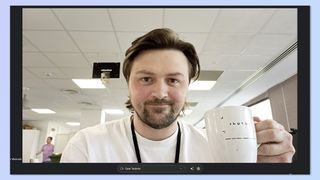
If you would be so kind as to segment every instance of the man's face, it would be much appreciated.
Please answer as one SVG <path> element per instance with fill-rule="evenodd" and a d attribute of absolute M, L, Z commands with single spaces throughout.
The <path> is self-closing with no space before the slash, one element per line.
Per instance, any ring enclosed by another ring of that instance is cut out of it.
<path fill-rule="evenodd" d="M 48 137 L 46 141 L 48 144 L 51 143 L 52 140 L 49 138 Z"/>
<path fill-rule="evenodd" d="M 138 117 L 146 124 L 155 129 L 159 129 L 167 127 L 174 122 L 182 109 L 184 105 L 188 89 L 189 79 L 188 74 L 188 60 L 182 52 L 177 50 L 149 50 L 144 52 L 143 52 L 136 57 L 132 66 L 129 82 L 129 91 L 131 102 Z"/>

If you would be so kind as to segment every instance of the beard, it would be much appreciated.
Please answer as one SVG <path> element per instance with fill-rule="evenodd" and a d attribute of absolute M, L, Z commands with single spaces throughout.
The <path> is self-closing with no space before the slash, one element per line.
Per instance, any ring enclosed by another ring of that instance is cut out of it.
<path fill-rule="evenodd" d="M 160 129 L 165 128 L 171 125 L 177 118 L 182 108 L 177 105 L 174 101 L 165 99 L 155 99 L 144 102 L 139 110 L 135 108 L 134 108 L 136 113 L 142 122 L 155 129 Z"/>

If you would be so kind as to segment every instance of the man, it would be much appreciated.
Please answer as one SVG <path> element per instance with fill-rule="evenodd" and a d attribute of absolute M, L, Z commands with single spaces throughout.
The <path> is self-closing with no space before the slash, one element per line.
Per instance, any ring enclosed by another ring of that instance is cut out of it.
<path fill-rule="evenodd" d="M 46 142 L 46 144 L 42 146 L 41 150 L 36 154 L 39 155 L 42 151 L 43 155 L 43 159 L 42 162 L 45 163 L 50 163 L 51 161 L 50 156 L 53 154 L 54 150 L 54 145 L 50 143 L 52 142 L 52 137 L 48 136 L 50 137 L 47 137 Z"/>
<path fill-rule="evenodd" d="M 196 80 L 199 75 L 200 69 L 199 61 L 194 46 L 179 39 L 176 33 L 169 29 L 156 29 L 135 40 L 130 48 L 126 51 L 126 55 L 123 65 L 123 74 L 126 79 L 129 90 L 129 99 L 126 104 L 128 109 L 132 112 L 131 117 L 109 122 L 82 130 L 73 137 L 66 147 L 61 158 L 61 162 L 157 162 L 215 162 L 211 155 L 208 145 L 206 135 L 199 130 L 190 125 L 177 121 L 177 118 L 185 106 L 189 83 L 193 80 Z M 283 126 L 272 120 L 261 121 L 256 117 L 257 142 L 261 144 L 258 150 L 258 162 L 290 162 L 295 151 L 292 142 L 292 138 L 290 134 L 284 130 Z"/>

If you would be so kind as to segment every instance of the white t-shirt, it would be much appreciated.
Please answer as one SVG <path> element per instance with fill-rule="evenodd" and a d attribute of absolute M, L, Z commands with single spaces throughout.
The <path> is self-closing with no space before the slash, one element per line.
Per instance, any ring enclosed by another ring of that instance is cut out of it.
<path fill-rule="evenodd" d="M 131 130 L 131 122 L 129 117 L 86 128 L 80 131 L 75 135 L 71 139 L 64 149 L 60 162 L 103 162 L 122 163 L 126 162 L 131 163 L 136 163 L 137 159 L 134 147 Z M 205 131 L 196 128 L 191 125 L 179 122 L 181 130 L 181 138 L 179 162 L 213 162 L 209 149 L 206 136 Z M 136 133 L 138 145 L 139 145 L 141 160 L 143 162 L 151 162 L 158 163 L 160 162 L 173 163 L 175 157 L 177 138 L 177 130 L 172 136 L 160 141 L 154 141 L 147 139 Z"/>

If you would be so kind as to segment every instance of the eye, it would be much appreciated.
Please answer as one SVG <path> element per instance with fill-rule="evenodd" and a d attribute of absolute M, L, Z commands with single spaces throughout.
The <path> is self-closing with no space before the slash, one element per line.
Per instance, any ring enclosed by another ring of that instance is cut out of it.
<path fill-rule="evenodd" d="M 140 78 L 140 81 L 144 84 L 148 84 L 152 82 L 152 78 L 150 77 L 144 77 Z"/>
<path fill-rule="evenodd" d="M 180 81 L 179 80 L 174 78 L 170 78 L 169 80 L 168 78 L 168 83 L 171 85 L 176 85 L 180 83 Z"/>

